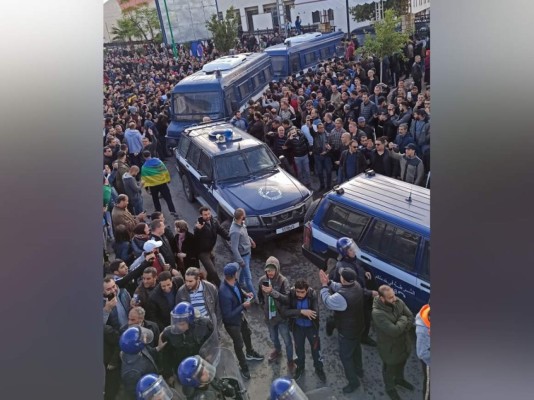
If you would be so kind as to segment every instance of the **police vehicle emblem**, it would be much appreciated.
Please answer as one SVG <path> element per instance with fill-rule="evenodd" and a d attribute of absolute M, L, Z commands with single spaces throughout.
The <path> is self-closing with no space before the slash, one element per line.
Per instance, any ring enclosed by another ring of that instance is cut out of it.
<path fill-rule="evenodd" d="M 260 187 L 258 191 L 259 195 L 264 198 L 270 200 L 276 200 L 281 198 L 282 194 L 281 190 L 276 187 L 270 186 L 263 186 L 265 187 Z"/>

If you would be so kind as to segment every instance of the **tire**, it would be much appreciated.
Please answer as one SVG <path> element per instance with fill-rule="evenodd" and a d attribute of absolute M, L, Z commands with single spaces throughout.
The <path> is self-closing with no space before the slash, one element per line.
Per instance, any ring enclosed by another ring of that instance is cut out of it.
<path fill-rule="evenodd" d="M 310 208 L 306 211 L 304 219 L 304 223 L 308 222 L 309 221 L 313 218 L 314 214 L 317 209 L 321 199 L 316 199 L 311 203 Z"/>
<path fill-rule="evenodd" d="M 181 178 L 183 191 L 186 198 L 189 202 L 193 203 L 195 199 L 194 190 L 190 180 L 189 177 L 182 173 Z"/>

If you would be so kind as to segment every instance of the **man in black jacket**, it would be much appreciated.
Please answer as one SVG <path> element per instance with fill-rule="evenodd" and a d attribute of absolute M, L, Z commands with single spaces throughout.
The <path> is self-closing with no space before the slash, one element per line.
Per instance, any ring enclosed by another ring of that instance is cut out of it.
<path fill-rule="evenodd" d="M 321 354 L 321 350 L 319 334 L 319 310 L 317 294 L 313 288 L 310 288 L 308 283 L 305 278 L 301 278 L 296 281 L 294 286 L 288 295 L 280 294 L 279 301 L 289 307 L 284 311 L 285 317 L 289 318 L 289 325 L 294 339 L 297 358 L 296 362 L 297 368 L 293 378 L 297 381 L 302 375 L 305 368 L 305 342 L 307 338 L 310 345 L 315 370 L 317 375 L 322 382 L 326 381 Z"/>
<path fill-rule="evenodd" d="M 343 393 L 351 393 L 357 389 L 361 384 L 359 379 L 363 378 L 362 352 L 360 340 L 363 329 L 365 324 L 363 312 L 363 307 L 364 295 L 361 287 L 356 280 L 357 276 L 354 270 L 347 268 L 341 271 L 341 283 L 331 282 L 323 270 L 319 271 L 322 287 L 320 293 L 322 299 L 327 309 L 334 311 L 335 324 L 338 331 L 339 354 L 344 370 L 348 385 L 343 388 Z M 335 293 L 330 295 L 330 290 Z"/>
<path fill-rule="evenodd" d="M 363 152 L 358 149 L 358 144 L 356 140 L 351 140 L 348 149 L 342 152 L 340 158 L 340 183 L 344 182 L 361 173 L 364 172 L 367 167 L 367 164 Z"/>
<path fill-rule="evenodd" d="M 200 216 L 197 223 L 195 224 L 194 235 L 198 253 L 198 257 L 205 269 L 206 269 L 207 275 L 206 279 L 217 287 L 219 287 L 221 282 L 214 265 L 214 256 L 213 252 L 217 239 L 217 235 L 220 235 L 225 240 L 230 241 L 230 237 L 228 231 L 223 228 L 216 219 L 212 217 L 211 210 L 207 207 L 204 206 L 199 209 Z"/>
<path fill-rule="evenodd" d="M 170 313 L 176 304 L 176 295 L 179 288 L 183 285 L 183 281 L 182 277 L 173 277 L 169 271 L 163 271 L 158 278 L 158 286 L 154 289 L 150 295 L 147 307 L 148 308 L 147 313 L 152 321 L 156 322 L 161 332 L 165 327 L 170 325 Z"/>
<path fill-rule="evenodd" d="M 385 137 L 380 137 L 376 139 L 375 145 L 375 149 L 370 153 L 370 161 L 371 159 L 370 168 L 376 173 L 391 177 L 393 172 L 393 159 L 390 157 L 389 152 L 386 148 L 386 144 L 387 142 Z"/>
<path fill-rule="evenodd" d="M 309 160 L 309 152 L 310 150 L 308 141 L 301 131 L 295 127 L 289 129 L 289 136 L 285 143 L 285 145 L 293 154 L 298 177 L 299 181 L 307 187 L 310 188 L 311 184 Z"/>

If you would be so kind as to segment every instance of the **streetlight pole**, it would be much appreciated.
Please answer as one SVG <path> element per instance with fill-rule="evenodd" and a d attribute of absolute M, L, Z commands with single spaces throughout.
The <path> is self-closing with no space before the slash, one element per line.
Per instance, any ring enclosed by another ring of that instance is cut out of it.
<path fill-rule="evenodd" d="M 173 33 L 170 19 L 167 5 L 166 0 L 163 0 L 165 8 L 169 29 L 171 35 L 171 39 L 173 51 L 174 58 L 176 59 L 177 57 L 177 51 Z"/>

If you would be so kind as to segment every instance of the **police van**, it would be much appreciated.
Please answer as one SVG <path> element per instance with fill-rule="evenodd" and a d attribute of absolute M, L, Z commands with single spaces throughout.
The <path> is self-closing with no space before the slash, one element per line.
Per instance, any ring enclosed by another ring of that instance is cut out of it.
<path fill-rule="evenodd" d="M 301 72 L 308 68 L 317 66 L 317 64 L 330 58 L 344 56 L 344 51 L 342 40 L 345 35 L 342 31 L 323 34 L 319 32 L 309 33 L 288 38 L 282 43 L 267 47 L 264 51 L 271 57 L 273 68 L 273 80 L 285 79 L 289 76 L 294 75 L 299 76 Z"/>
<path fill-rule="evenodd" d="M 186 197 L 191 203 L 196 199 L 202 204 L 210 207 L 223 223 L 229 224 L 237 207 L 246 211 L 246 224 L 249 235 L 257 242 L 268 240 L 303 226 L 304 217 L 312 202 L 312 193 L 294 177 L 280 167 L 280 161 L 265 143 L 226 122 L 216 122 L 188 128 L 180 136 L 175 152 L 177 166 Z"/>
<path fill-rule="evenodd" d="M 247 110 L 249 100 L 259 100 L 273 78 L 272 62 L 266 53 L 244 53 L 235 55 L 224 56 L 206 64 L 198 71 L 180 81 L 173 89 L 171 95 L 171 116 L 166 137 L 168 146 L 172 148 L 176 145 L 178 139 L 185 128 L 200 123 L 204 117 L 209 116 L 211 120 L 228 119 L 233 116 L 234 111 L 239 110 L 243 111 Z"/>
<path fill-rule="evenodd" d="M 430 295 L 430 272 L 429 268 L 430 246 L 430 190 L 369 171 L 359 175 L 336 187 L 312 204 L 305 219 L 304 236 L 302 251 L 305 257 L 321 269 L 326 270 L 328 259 L 337 258 L 336 242 L 341 237 L 349 237 L 355 240 L 359 248 L 357 258 L 374 273 L 378 285 L 387 284 L 395 290 L 397 296 L 404 301 L 411 310 L 418 312 L 421 307 L 428 302 Z"/>

